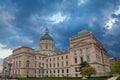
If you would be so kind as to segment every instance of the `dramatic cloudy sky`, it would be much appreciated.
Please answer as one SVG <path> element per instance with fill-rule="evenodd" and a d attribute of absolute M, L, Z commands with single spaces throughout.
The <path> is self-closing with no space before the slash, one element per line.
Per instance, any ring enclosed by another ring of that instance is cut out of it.
<path fill-rule="evenodd" d="M 65 48 L 66 50 L 69 49 L 69 38 L 72 36 L 77 34 L 77 32 L 82 31 L 80 30 L 86 29 L 93 32 L 97 38 L 101 41 L 108 51 L 110 57 L 119 57 L 120 59 L 120 0 L 0 0 L 0 58 L 3 58 L 11 54 L 13 49 L 14 49 L 21 46 L 27 46 L 31 47 L 36 50 L 38 50 L 38 45 L 40 37 L 44 34 L 45 27 L 46 28 L 48 28 L 52 37 L 54 38 L 56 47 L 56 51 L 60 49 Z"/>

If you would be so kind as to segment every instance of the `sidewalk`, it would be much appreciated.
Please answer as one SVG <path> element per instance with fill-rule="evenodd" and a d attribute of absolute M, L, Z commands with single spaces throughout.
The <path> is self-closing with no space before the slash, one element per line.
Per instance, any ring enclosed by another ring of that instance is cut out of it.
<path fill-rule="evenodd" d="M 115 80 L 120 76 L 116 76 L 112 77 L 106 80 Z"/>

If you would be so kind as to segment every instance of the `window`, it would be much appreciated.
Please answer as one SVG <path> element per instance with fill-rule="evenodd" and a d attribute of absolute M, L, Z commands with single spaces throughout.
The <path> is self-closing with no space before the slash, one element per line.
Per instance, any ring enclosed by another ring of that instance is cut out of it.
<path fill-rule="evenodd" d="M 68 59 L 68 55 L 67 54 L 66 59 Z"/>
<path fill-rule="evenodd" d="M 48 49 L 48 45 L 46 45 L 46 49 Z"/>
<path fill-rule="evenodd" d="M 86 48 L 86 53 L 89 53 L 89 48 Z"/>
<path fill-rule="evenodd" d="M 78 77 L 78 74 L 76 74 L 76 77 Z"/>
<path fill-rule="evenodd" d="M 29 61 L 27 59 L 26 63 L 26 67 L 29 67 Z"/>
<path fill-rule="evenodd" d="M 51 63 L 50 66 L 51 68 Z"/>
<path fill-rule="evenodd" d="M 41 67 L 41 63 L 39 63 L 39 67 Z"/>
<path fill-rule="evenodd" d="M 39 59 L 41 59 L 41 56 L 39 56 Z"/>
<path fill-rule="evenodd" d="M 57 63 L 58 68 L 59 67 L 59 63 Z"/>
<path fill-rule="evenodd" d="M 52 73 L 51 69 L 50 72 L 51 73 Z"/>
<path fill-rule="evenodd" d="M 63 56 L 61 58 L 63 61 Z"/>
<path fill-rule="evenodd" d="M 75 66 L 75 72 L 78 72 L 77 68 Z"/>
<path fill-rule="evenodd" d="M 55 74 L 55 69 L 54 72 Z"/>
<path fill-rule="evenodd" d="M 59 74 L 59 69 L 58 72 Z"/>
<path fill-rule="evenodd" d="M 35 63 L 35 68 L 36 66 L 36 61 Z"/>
<path fill-rule="evenodd" d="M 83 57 L 79 58 L 81 59 L 81 62 L 83 62 Z"/>
<path fill-rule="evenodd" d="M 66 73 L 69 73 L 69 69 L 66 69 Z"/>
<path fill-rule="evenodd" d="M 48 71 L 46 69 L 46 74 L 48 74 Z"/>
<path fill-rule="evenodd" d="M 87 56 L 87 62 L 90 62 L 90 56 Z"/>
<path fill-rule="evenodd" d="M 68 66 L 68 61 L 66 61 L 66 66 Z"/>
<path fill-rule="evenodd" d="M 55 61 L 55 58 L 52 59 Z"/>
<path fill-rule="evenodd" d="M 64 70 L 62 68 L 62 73 L 64 73 Z"/>
<path fill-rule="evenodd" d="M 77 58 L 74 58 L 75 63 L 77 63 Z"/>
<path fill-rule="evenodd" d="M 54 62 L 54 66 L 55 68 L 55 64 Z"/>
<path fill-rule="evenodd" d="M 83 52 L 81 48 L 80 50 L 80 54 L 84 53 Z"/>
<path fill-rule="evenodd" d="M 59 60 L 59 57 L 56 59 Z"/>
<path fill-rule="evenodd" d="M 35 73 L 36 75 L 36 71 L 35 69 Z"/>
<path fill-rule="evenodd" d="M 50 60 L 51 62 L 51 57 Z"/>
<path fill-rule="evenodd" d="M 21 61 L 19 61 L 19 67 L 21 67 Z"/>
<path fill-rule="evenodd" d="M 41 72 L 41 70 L 39 70 L 39 75 Z"/>

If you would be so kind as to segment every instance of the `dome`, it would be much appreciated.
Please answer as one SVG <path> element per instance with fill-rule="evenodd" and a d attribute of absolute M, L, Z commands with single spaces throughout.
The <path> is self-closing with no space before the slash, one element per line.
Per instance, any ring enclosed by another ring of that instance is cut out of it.
<path fill-rule="evenodd" d="M 48 29 L 46 29 L 45 32 L 44 37 L 43 35 L 40 39 L 40 41 L 43 40 L 50 40 L 55 41 L 53 39 L 49 34 Z"/>

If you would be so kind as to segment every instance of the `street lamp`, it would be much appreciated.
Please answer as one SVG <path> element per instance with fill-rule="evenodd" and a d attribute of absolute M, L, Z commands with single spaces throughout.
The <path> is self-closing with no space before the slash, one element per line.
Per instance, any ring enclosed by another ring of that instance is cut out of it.
<path fill-rule="evenodd" d="M 12 63 L 8 63 L 8 80 L 10 80 L 10 75 Z"/>

